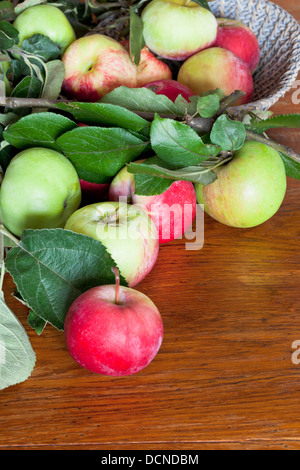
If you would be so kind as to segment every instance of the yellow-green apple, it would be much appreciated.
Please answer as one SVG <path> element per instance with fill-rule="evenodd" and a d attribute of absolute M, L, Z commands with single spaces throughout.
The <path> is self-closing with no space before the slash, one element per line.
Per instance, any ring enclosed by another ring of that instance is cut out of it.
<path fill-rule="evenodd" d="M 205 92 L 220 88 L 226 97 L 238 89 L 242 91 L 246 94 L 234 103 L 234 105 L 241 105 L 250 102 L 253 96 L 254 88 L 252 75 L 248 67 L 243 60 L 230 51 L 222 48 L 212 47 L 196 54 L 185 61 L 181 67 L 178 74 L 178 81 L 191 88 L 195 94 L 200 95 Z"/>
<path fill-rule="evenodd" d="M 143 27 L 143 33 L 145 42 L 151 51 L 163 58 L 182 61 L 201 50 L 211 46 L 215 41 L 217 34 L 217 21 L 214 15 L 208 10 L 203 8 L 193 1 L 183 0 L 152 0 L 144 9 L 142 13 Z"/>
<path fill-rule="evenodd" d="M 160 349 L 163 338 L 163 322 L 160 314 L 154 303 L 144 294 L 132 289 L 121 286 L 105 285 L 90 289 L 77 298 L 71 306 L 66 316 L 64 330 L 67 348 L 72 358 L 82 367 L 94 373 L 111 376 L 127 376 L 135 374 L 144 369 L 154 358 Z"/>
<path fill-rule="evenodd" d="M 135 184 L 134 175 L 128 172 L 125 166 L 114 178 L 111 183 L 109 193 L 109 199 L 112 201 L 117 201 L 121 198 L 125 198 L 134 205 L 146 211 L 154 222 L 158 232 L 160 244 L 168 242 L 175 239 L 181 238 L 187 228 L 191 226 L 196 214 L 196 195 L 194 186 L 191 182 L 185 181 L 174 181 L 169 188 L 159 195 L 147 196 L 139 195 L 135 193 Z"/>
<path fill-rule="evenodd" d="M 218 31 L 216 41 L 214 44 L 215 47 L 220 47 L 229 50 L 234 53 L 244 61 L 248 66 L 251 72 L 253 73 L 259 64 L 260 56 L 260 47 L 257 38 L 252 30 L 244 24 L 236 20 L 220 18 L 218 18 Z"/>
<path fill-rule="evenodd" d="M 136 66 L 137 76 L 137 82 L 136 86 L 139 87 L 144 85 L 150 82 L 155 80 L 166 79 L 172 79 L 172 73 L 168 65 L 161 60 L 158 59 L 155 55 L 151 53 L 147 46 L 144 46 L 141 51 L 139 64 Z M 125 50 L 129 51 L 129 40 L 124 40 L 120 43 L 127 49 Z"/>
<path fill-rule="evenodd" d="M 115 40 L 107 36 L 100 34 L 93 34 L 88 36 L 82 37 L 73 42 L 66 51 L 62 58 L 65 68 L 65 76 L 62 88 L 63 92 L 67 97 L 74 98 L 80 101 L 86 101 L 93 102 L 97 101 L 106 94 L 119 86 L 136 87 L 137 81 L 137 74 L 135 65 L 133 64 L 127 51 L 122 45 Z"/>
<path fill-rule="evenodd" d="M 133 287 L 146 277 L 152 269 L 157 259 L 159 248 L 158 236 L 156 228 L 154 224 L 146 212 L 136 207 L 127 204 L 121 201 L 120 203 L 116 202 L 104 202 L 92 204 L 82 207 L 72 214 L 65 226 L 65 229 L 84 234 L 101 241 L 105 246 L 118 266 L 122 275 L 127 281 L 129 287 Z"/>
<path fill-rule="evenodd" d="M 52 5 L 41 4 L 30 7 L 21 12 L 17 17 L 13 24 L 19 33 L 19 45 L 21 46 L 24 40 L 27 39 L 36 34 L 41 34 L 47 36 L 55 43 L 59 45 L 63 53 L 66 49 L 76 38 L 73 28 L 66 16 L 60 9 Z"/>
<path fill-rule="evenodd" d="M 189 98 L 195 94 L 191 89 L 179 82 L 175 80 L 158 80 L 147 84 L 143 87 L 151 89 L 155 93 L 159 95 L 164 95 L 168 97 L 171 101 L 175 102 L 178 96 L 180 95 L 187 101 L 189 101 Z"/>
<path fill-rule="evenodd" d="M 255 141 L 247 141 L 240 150 L 236 153 L 231 161 L 215 170 L 218 177 L 214 182 L 206 186 L 196 184 L 196 193 L 199 204 L 204 204 L 204 210 L 212 217 L 222 223 L 233 227 L 244 228 L 254 227 L 263 223 L 269 219 L 277 212 L 283 201 L 286 191 L 286 175 L 284 165 L 280 156 L 277 151 L 266 145 Z"/>
<path fill-rule="evenodd" d="M 4 175 L 0 191 L 0 207 L 3 224 L 15 235 L 20 237 L 24 229 L 63 228 L 70 215 L 79 207 L 81 200 L 81 192 L 79 180 L 76 170 L 68 159 L 63 155 L 51 149 L 35 147 L 20 152 L 10 162 Z"/>

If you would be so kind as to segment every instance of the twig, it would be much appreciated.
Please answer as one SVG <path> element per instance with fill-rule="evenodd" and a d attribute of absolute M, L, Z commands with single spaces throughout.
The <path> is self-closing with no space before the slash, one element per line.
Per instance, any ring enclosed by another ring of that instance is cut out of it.
<path fill-rule="evenodd" d="M 270 139 L 257 134 L 255 132 L 248 130 L 246 130 L 247 141 L 248 140 L 255 140 L 271 147 L 278 151 L 288 155 L 290 158 L 299 163 L 300 163 L 300 155 L 298 154 L 292 149 L 288 147 L 278 143 Z"/>

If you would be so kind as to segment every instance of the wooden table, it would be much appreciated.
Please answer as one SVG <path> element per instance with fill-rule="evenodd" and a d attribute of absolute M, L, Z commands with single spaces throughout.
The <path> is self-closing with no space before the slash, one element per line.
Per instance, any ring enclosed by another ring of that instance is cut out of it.
<path fill-rule="evenodd" d="M 13 284 L 8 275 L 5 280 L 5 293 L 8 304 L 25 326 L 37 356 L 37 364 L 31 377 L 25 382 L 0 392 L 0 449 L 70 449 L 137 450 L 268 449 L 300 449 L 300 366 L 292 363 L 293 342 L 300 339 L 300 182 L 289 180 L 286 198 L 278 213 L 268 222 L 256 228 L 245 230 L 231 229 L 205 216 L 205 242 L 202 251 L 186 251 L 184 240 L 175 241 L 161 248 L 158 260 L 152 272 L 137 288 L 154 300 L 163 317 L 165 332 L 162 348 L 152 363 L 137 375 L 125 378 L 112 378 L 97 376 L 77 366 L 67 352 L 63 334 L 49 326 L 39 337 L 27 325 L 27 309 L 12 298 Z M 299 152 L 300 140 L 299 130 L 279 130 L 270 134 L 278 141 L 292 147 Z M 292 104 L 292 91 L 273 108 L 275 113 L 299 112 L 299 106 Z M 276 1 L 300 21 L 300 5 L 292 0 Z"/>

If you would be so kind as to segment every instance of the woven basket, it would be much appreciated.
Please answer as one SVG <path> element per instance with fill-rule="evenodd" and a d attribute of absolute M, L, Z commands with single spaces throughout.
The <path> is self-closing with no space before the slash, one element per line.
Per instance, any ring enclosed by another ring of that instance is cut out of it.
<path fill-rule="evenodd" d="M 271 2 L 263 0 L 217 0 L 209 3 L 211 9 L 216 17 L 225 18 L 236 19 L 250 27 L 257 37 L 261 48 L 261 59 L 258 67 L 254 74 L 254 89 L 255 89 L 253 101 L 247 105 L 235 107 L 234 111 L 239 113 L 239 110 L 252 109 L 268 110 L 273 105 L 289 90 L 296 79 L 300 66 L 300 26 L 292 16 L 280 7 Z"/>

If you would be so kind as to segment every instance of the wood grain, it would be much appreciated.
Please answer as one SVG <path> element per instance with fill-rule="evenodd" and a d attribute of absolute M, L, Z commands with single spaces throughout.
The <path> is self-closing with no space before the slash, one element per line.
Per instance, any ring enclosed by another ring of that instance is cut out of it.
<path fill-rule="evenodd" d="M 48 326 L 40 338 L 27 325 L 27 310 L 11 296 L 14 286 L 8 274 L 5 280 L 5 296 L 8 304 L 25 326 L 37 356 L 37 364 L 29 380 L 0 392 L 0 449 L 87 449 L 120 450 L 141 449 L 145 450 L 260 449 L 300 449 L 300 366 L 292 363 L 292 343 L 300 338 L 300 303 L 299 296 L 300 274 L 300 183 L 289 179 L 286 198 L 278 213 L 269 221 L 259 227 L 247 230 L 237 230 L 222 225 L 205 216 L 205 246 L 200 251 L 186 251 L 184 239 L 161 247 L 158 260 L 152 272 L 137 288 L 153 300 L 162 314 L 165 332 L 162 348 L 152 363 L 142 373 L 126 378 L 112 378 L 97 376 L 82 369 L 72 360 L 66 349 L 63 334 Z M 277 130 L 269 135 L 299 152 L 300 138 L 298 130 Z M 299 112 L 299 105 L 291 103 L 293 90 L 272 109 L 277 113 Z M 300 21 L 300 4 L 291 0 L 276 0 L 280 4 Z"/>

